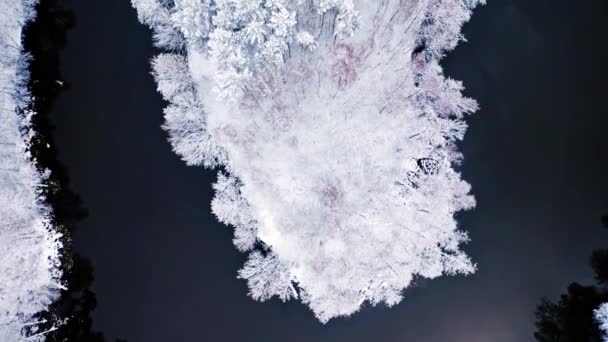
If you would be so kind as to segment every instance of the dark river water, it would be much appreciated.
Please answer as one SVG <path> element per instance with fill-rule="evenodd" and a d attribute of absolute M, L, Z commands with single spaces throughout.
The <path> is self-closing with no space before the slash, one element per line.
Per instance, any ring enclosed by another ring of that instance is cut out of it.
<path fill-rule="evenodd" d="M 607 1 L 490 0 L 488 5 L 478 9 L 463 31 L 470 42 L 459 46 L 443 63 L 449 75 L 465 82 L 467 95 L 478 99 L 482 109 L 469 119 L 470 127 L 462 146 L 465 158 L 462 170 L 478 201 L 478 208 L 458 216 L 463 228 L 470 232 L 471 242 L 466 248 L 480 269 L 473 277 L 448 277 L 422 282 L 405 293 L 405 300 L 393 309 L 367 307 L 352 317 L 321 325 L 303 304 L 273 301 L 258 303 L 246 296 L 246 282 L 236 279 L 236 272 L 245 258 L 232 247 L 232 230 L 218 223 L 209 211 L 215 172 L 186 166 L 172 151 L 161 128 L 163 103 L 150 76 L 149 59 L 155 54 L 148 29 L 141 25 L 127 0 L 61 0 L 62 5 L 73 12 L 76 24 L 68 33 L 60 64 L 62 74 L 71 87 L 58 98 L 50 117 L 55 127 L 53 135 L 60 162 L 64 165 L 74 191 L 80 195 L 90 216 L 79 223 L 73 238 L 74 250 L 93 261 L 97 307 L 93 315 L 93 328 L 104 333 L 109 340 L 120 337 L 133 341 L 418 341 L 495 342 L 533 341 L 535 307 L 543 296 L 555 299 L 572 280 L 590 284 L 593 275 L 587 261 L 593 248 L 608 247 L 608 231 L 601 229 L 599 217 L 608 212 L 608 135 L 606 45 Z"/>

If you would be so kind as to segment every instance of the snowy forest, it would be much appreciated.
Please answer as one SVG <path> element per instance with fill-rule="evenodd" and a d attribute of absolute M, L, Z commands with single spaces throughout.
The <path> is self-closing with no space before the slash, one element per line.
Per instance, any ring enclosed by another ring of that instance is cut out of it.
<path fill-rule="evenodd" d="M 281 341 L 303 326 L 296 340 L 366 341 L 381 328 L 380 340 L 416 339 L 519 340 L 523 334 L 540 342 L 608 341 L 608 253 L 602 233 L 584 234 L 588 224 L 572 225 L 567 210 L 581 209 L 590 217 L 598 211 L 573 175 L 583 169 L 593 189 L 603 189 L 593 175 L 604 170 L 596 163 L 606 152 L 594 141 L 596 120 L 586 125 L 557 112 L 555 103 L 570 110 L 575 102 L 562 103 L 555 88 L 584 89 L 586 104 L 595 96 L 586 83 L 585 66 L 601 75 L 590 56 L 577 63 L 574 59 L 587 48 L 579 31 L 573 6 L 573 23 L 560 22 L 559 43 L 578 36 L 575 53 L 542 35 L 556 28 L 530 16 L 515 17 L 519 10 L 511 0 L 497 7 L 507 15 L 508 24 L 533 27 L 528 36 L 516 35 L 518 51 L 505 40 L 503 48 L 467 50 L 455 63 L 461 68 L 455 73 L 446 57 L 473 32 L 462 26 L 491 5 L 484 0 L 141 0 L 76 3 L 57 0 L 0 0 L 0 342 L 48 341 L 165 340 L 167 331 L 174 340 L 217 339 L 218 330 L 226 340 Z M 540 63 L 524 64 L 535 56 L 524 42 L 536 43 L 544 61 L 550 53 L 573 69 L 549 73 L 557 86 L 549 85 Z M 500 72 L 521 64 L 530 87 Z M 513 110 L 555 113 L 555 123 L 536 115 L 528 121 Z M 566 211 L 550 198 L 575 198 Z M 566 153 L 565 145 L 584 146 L 584 152 Z M 520 91 L 530 103 L 508 102 Z M 584 254 L 587 269 L 576 269 L 579 254 Z M 493 11 L 492 24 L 508 30 Z M 550 95 L 551 103 L 543 102 L 541 84 Z M 392 331 L 408 322 L 408 333 Z M 490 124 L 474 125 L 491 113 Z M 116 18 L 116 28 L 99 25 Z M 276 325 L 270 333 L 261 321 Z M 603 215 L 601 224 L 608 229 L 608 215 Z M 543 133 L 568 138 L 551 140 Z M 505 130 L 508 137 L 489 137 Z M 472 158 L 478 168 L 466 168 Z M 226 324 L 239 328 L 226 333 Z M 604 56 L 598 47 L 591 55 Z"/>
<path fill-rule="evenodd" d="M 164 127 L 175 152 L 188 164 L 220 168 L 211 209 L 220 221 L 234 228 L 234 245 L 250 257 L 237 275 L 248 282 L 250 297 L 263 301 L 275 296 L 282 300 L 297 299 L 308 305 L 321 322 L 356 312 L 363 303 L 394 305 L 403 299 L 403 292 L 417 277 L 434 278 L 444 274 L 472 274 L 477 266 L 459 249 L 468 239 L 466 232 L 458 228 L 453 214 L 476 205 L 469 186 L 454 168 L 462 160 L 455 144 L 464 137 L 466 116 L 477 109 L 476 101 L 462 96 L 463 84 L 444 76 L 438 61 L 461 40 L 460 26 L 468 20 L 478 0 L 361 1 L 341 0 L 301 1 L 280 0 L 260 1 L 132 0 L 141 21 L 153 28 L 156 45 L 166 50 L 151 61 L 159 91 L 168 102 Z"/>
<path fill-rule="evenodd" d="M 38 324 L 45 323 L 37 320 L 33 317 L 45 309 L 58 298 L 59 292 L 65 287 L 61 282 L 62 271 L 60 266 L 61 234 L 52 224 L 52 212 L 45 200 L 43 188 L 47 187 L 46 180 L 49 175 L 47 170 L 39 169 L 30 151 L 30 143 L 36 133 L 31 129 L 31 120 L 34 114 L 30 106 L 32 99 L 27 85 L 29 78 L 29 56 L 22 48 L 22 31 L 24 24 L 35 18 L 34 7 L 36 1 L 6 0 L 1 3 L 0 31 L 0 117 L 0 341 L 25 341 L 27 332 L 27 341 L 43 340 L 46 333 L 55 329 L 54 325 L 46 331 L 37 331 Z"/>

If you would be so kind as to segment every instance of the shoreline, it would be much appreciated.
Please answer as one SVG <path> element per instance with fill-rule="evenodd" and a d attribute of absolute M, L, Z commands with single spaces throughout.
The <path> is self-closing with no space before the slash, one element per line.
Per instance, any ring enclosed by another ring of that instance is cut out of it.
<path fill-rule="evenodd" d="M 89 216 L 79 195 L 72 190 L 67 170 L 58 157 L 58 152 L 53 138 L 54 125 L 50 116 L 55 103 L 64 91 L 69 90 L 70 86 L 61 74 L 61 55 L 67 39 L 67 32 L 75 26 L 76 22 L 74 15 L 69 9 L 65 9 L 58 0 L 40 1 L 35 7 L 36 17 L 22 28 L 23 50 L 30 55 L 28 90 L 31 94 L 32 99 L 27 108 L 35 113 L 31 120 L 32 136 L 29 143 L 30 160 L 41 174 L 47 174 L 41 197 L 50 210 L 49 218 L 52 229 L 61 234 L 59 255 L 62 289 L 57 299 L 44 310 L 37 313 L 34 317 L 39 322 L 26 332 L 30 338 L 44 331 L 46 341 L 82 340 L 105 341 L 102 333 L 92 331 L 91 313 L 96 307 L 96 298 L 92 287 L 94 280 L 94 269 L 91 261 L 75 252 L 72 245 L 71 236 L 78 222 Z"/>

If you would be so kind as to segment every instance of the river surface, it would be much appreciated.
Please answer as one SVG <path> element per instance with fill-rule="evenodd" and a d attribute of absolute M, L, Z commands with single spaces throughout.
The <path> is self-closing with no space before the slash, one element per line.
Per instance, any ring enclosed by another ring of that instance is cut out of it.
<path fill-rule="evenodd" d="M 608 135 L 606 45 L 607 1 L 489 0 L 489 5 L 479 8 L 463 31 L 470 42 L 462 44 L 443 61 L 448 75 L 465 82 L 467 95 L 478 100 L 482 109 L 468 120 L 470 128 L 462 145 L 464 178 L 472 184 L 478 208 L 458 216 L 463 229 L 469 231 L 472 242 L 465 247 L 480 269 L 474 276 L 445 277 L 420 283 L 405 292 L 405 300 L 393 309 L 367 307 L 350 318 L 320 324 L 304 305 L 294 302 L 283 304 L 276 300 L 258 304 L 246 296 L 246 283 L 235 276 L 245 257 L 232 247 L 232 230 L 218 223 L 209 210 L 215 172 L 185 165 L 171 150 L 161 126 L 163 102 L 150 75 L 149 59 L 155 54 L 149 30 L 140 23 L 128 0 L 62 0 L 63 6 L 73 11 L 77 24 L 68 34 L 61 62 L 62 74 L 71 87 L 59 97 L 51 116 L 58 156 L 90 215 L 79 224 L 73 238 L 75 251 L 91 259 L 95 270 L 95 289 L 98 304 L 93 316 L 93 328 L 104 332 L 109 341 L 119 336 L 132 342 L 201 341 L 417 341 L 494 342 L 533 341 L 534 310 L 543 295 L 555 299 L 571 281 L 593 282 L 588 260 L 592 249 L 608 246 L 608 231 L 601 229 L 599 217 L 608 212 Z"/>

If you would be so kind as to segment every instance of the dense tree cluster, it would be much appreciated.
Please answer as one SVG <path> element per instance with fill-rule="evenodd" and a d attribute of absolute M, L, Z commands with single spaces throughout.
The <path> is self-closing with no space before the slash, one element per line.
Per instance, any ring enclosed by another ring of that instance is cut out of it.
<path fill-rule="evenodd" d="M 165 124 L 174 150 L 189 164 L 223 168 L 218 177 L 212 209 L 220 221 L 235 227 L 235 246 L 251 255 L 238 276 L 248 281 L 251 297 L 263 301 L 275 295 L 283 300 L 297 298 L 308 304 L 321 321 L 354 313 L 365 303 L 394 305 L 402 299 L 402 290 L 411 285 L 415 276 L 433 278 L 443 274 L 472 273 L 476 267 L 460 249 L 468 236 L 457 228 L 454 213 L 475 206 L 469 186 L 452 167 L 462 159 L 455 146 L 466 130 L 465 115 L 478 109 L 475 101 L 462 96 L 462 84 L 444 76 L 438 60 L 461 39 L 460 28 L 480 0 L 411 0 L 407 1 L 309 0 L 132 0 L 141 21 L 153 27 L 156 44 L 168 51 L 153 59 L 153 69 L 161 95 L 170 103 L 165 111 Z"/>

